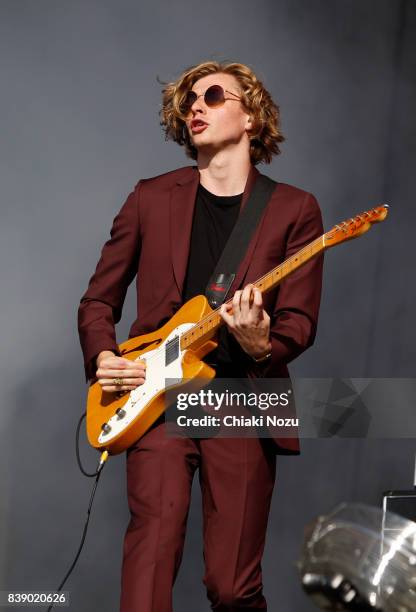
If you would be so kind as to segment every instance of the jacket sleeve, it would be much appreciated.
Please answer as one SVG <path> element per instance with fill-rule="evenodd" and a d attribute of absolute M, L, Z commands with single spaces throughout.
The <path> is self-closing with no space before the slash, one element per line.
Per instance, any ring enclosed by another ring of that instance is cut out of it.
<path fill-rule="evenodd" d="M 137 273 L 141 242 L 140 237 L 139 212 L 138 211 L 140 186 L 139 182 L 124 204 L 113 222 L 109 240 L 104 244 L 95 272 L 89 282 L 88 289 L 82 297 L 78 311 L 78 328 L 84 359 L 84 365 L 87 380 L 94 378 L 96 370 L 95 358 L 102 350 L 110 350 L 119 355 L 115 332 L 115 325 L 121 318 L 122 309 L 128 287 Z"/>
<path fill-rule="evenodd" d="M 250 365 L 248 375 L 252 377 L 271 377 L 280 369 L 282 364 L 287 364 L 313 344 L 316 333 L 321 294 L 323 263 L 323 252 L 284 280 L 280 286 L 277 298 L 271 317 L 270 341 L 272 346 L 271 359 L 263 363 Z M 319 206 L 313 194 L 306 194 L 301 205 L 297 219 L 288 236 L 285 253 L 285 260 L 318 237 L 323 233 L 322 219 Z"/>

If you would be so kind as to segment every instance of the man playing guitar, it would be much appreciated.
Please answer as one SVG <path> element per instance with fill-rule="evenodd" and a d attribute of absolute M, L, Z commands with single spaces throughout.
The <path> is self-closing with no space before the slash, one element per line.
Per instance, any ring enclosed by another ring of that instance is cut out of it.
<path fill-rule="evenodd" d="M 106 393 L 130 391 L 145 383 L 146 367 L 142 361 L 132 361 L 120 356 L 113 326 L 120 318 L 127 287 L 137 275 L 138 316 L 130 331 L 130 338 L 160 327 L 186 300 L 205 292 L 205 288 L 259 172 L 254 167 L 261 162 L 269 163 L 283 141 L 278 107 L 251 69 L 244 65 L 207 62 L 187 69 L 177 80 L 164 86 L 161 119 L 167 138 L 175 140 L 198 165 L 182 168 L 138 183 L 115 219 L 111 233 L 79 308 L 79 329 L 88 380 L 96 379 Z M 276 454 L 299 454 L 298 438 L 174 438 L 166 436 L 164 415 L 127 451 L 127 485 L 131 519 L 125 536 L 122 575 L 121 612 L 172 612 L 172 588 L 181 562 L 193 475 L 198 468 L 202 495 L 205 569 L 204 581 L 212 609 L 218 612 L 267 610 L 262 588 L 261 561 L 276 470 Z M 220 308 L 225 324 L 218 349 L 208 356 L 220 377 L 288 377 L 287 364 L 313 343 L 316 330 L 321 288 L 322 256 L 311 260 L 266 297 L 252 282 L 323 233 L 319 205 L 310 193 L 279 182 L 266 208 L 237 276 L 231 305 Z"/>

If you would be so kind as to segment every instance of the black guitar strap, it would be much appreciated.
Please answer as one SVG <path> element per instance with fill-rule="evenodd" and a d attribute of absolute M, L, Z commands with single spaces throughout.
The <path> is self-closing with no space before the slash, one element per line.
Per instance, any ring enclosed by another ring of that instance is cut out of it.
<path fill-rule="evenodd" d="M 241 212 L 226 244 L 208 284 L 205 293 L 211 308 L 218 308 L 225 300 L 236 275 L 237 270 L 247 250 L 250 240 L 254 234 L 263 213 L 277 184 L 277 183 L 268 177 L 260 174 L 257 178 L 244 208 Z"/>

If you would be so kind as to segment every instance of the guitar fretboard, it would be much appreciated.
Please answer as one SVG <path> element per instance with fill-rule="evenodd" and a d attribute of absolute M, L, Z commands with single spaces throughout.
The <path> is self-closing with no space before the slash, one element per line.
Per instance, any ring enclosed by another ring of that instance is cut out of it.
<path fill-rule="evenodd" d="M 291 274 L 325 249 L 325 238 L 326 234 L 324 234 L 297 252 L 265 275 L 259 278 L 254 284 L 263 294 L 266 293 L 278 285 Z M 189 330 L 181 336 L 181 349 L 184 350 L 190 347 L 197 341 L 203 338 L 208 338 L 212 337 L 223 321 L 219 313 L 219 309 L 215 309 L 209 314 L 204 317 Z M 231 304 L 232 298 L 225 303 Z"/>

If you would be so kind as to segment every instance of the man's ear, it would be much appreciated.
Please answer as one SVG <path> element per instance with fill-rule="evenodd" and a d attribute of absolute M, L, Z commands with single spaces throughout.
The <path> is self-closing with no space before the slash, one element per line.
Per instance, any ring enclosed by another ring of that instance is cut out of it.
<path fill-rule="evenodd" d="M 253 127 L 253 118 L 251 116 L 247 116 L 246 125 L 246 131 L 249 132 Z"/>

